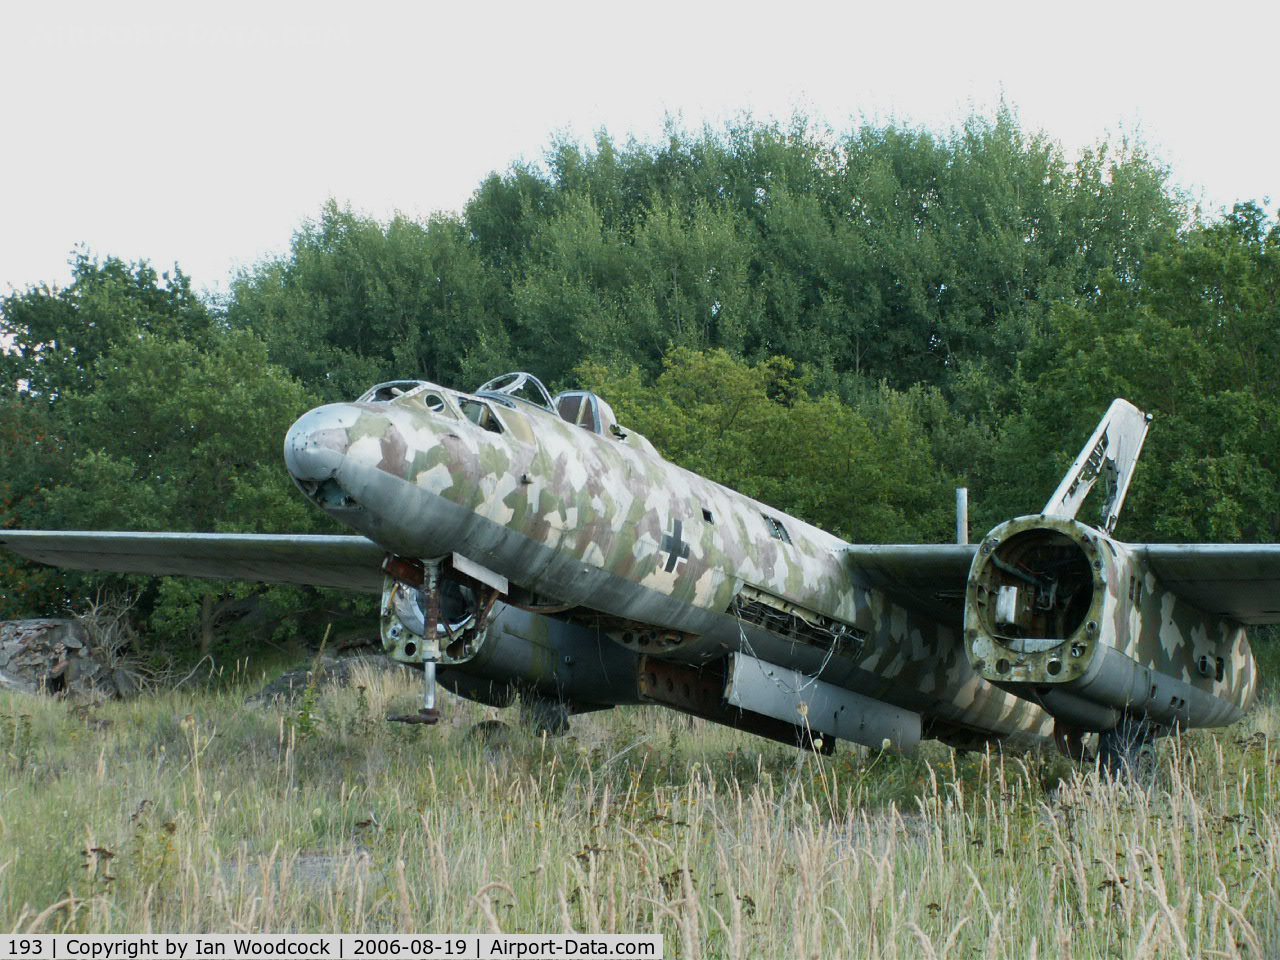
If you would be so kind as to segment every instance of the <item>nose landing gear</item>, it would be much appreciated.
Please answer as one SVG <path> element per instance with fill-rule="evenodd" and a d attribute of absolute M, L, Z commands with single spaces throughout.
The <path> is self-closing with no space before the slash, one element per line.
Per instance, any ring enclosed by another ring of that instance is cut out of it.
<path fill-rule="evenodd" d="M 381 626 L 383 645 L 388 655 L 401 662 L 422 666 L 424 679 L 422 705 L 415 714 L 388 714 L 388 721 L 431 725 L 439 722 L 440 717 L 436 702 L 436 666 L 461 663 L 471 659 L 482 644 L 490 615 L 499 595 L 499 589 L 460 571 L 449 557 L 420 561 L 388 554 L 383 564 L 384 580 Z"/>

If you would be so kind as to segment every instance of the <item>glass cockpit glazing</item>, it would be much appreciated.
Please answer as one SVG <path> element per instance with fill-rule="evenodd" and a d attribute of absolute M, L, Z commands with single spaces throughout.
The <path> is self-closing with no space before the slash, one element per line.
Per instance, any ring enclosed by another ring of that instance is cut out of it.
<path fill-rule="evenodd" d="M 358 398 L 357 403 L 392 403 L 417 406 L 429 411 L 456 418 L 457 414 L 451 402 L 441 390 L 428 382 L 419 380 L 398 380 L 378 384 L 368 390 Z"/>

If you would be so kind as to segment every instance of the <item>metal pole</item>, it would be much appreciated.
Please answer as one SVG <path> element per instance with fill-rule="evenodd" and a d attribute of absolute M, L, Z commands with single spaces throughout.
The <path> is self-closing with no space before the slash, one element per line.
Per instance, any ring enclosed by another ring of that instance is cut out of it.
<path fill-rule="evenodd" d="M 968 502 L 968 490 L 964 487 L 956 488 L 956 543 L 962 545 L 969 543 Z"/>

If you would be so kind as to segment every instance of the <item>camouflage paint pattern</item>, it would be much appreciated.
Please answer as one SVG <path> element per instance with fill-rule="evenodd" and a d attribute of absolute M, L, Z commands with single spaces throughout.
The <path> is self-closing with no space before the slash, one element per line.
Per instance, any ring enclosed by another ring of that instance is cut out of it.
<path fill-rule="evenodd" d="M 1157 688 L 1126 694 L 1126 703 L 1111 704 L 1136 713 L 1165 712 L 1191 726 L 1214 726 L 1234 720 L 1253 700 L 1257 683 L 1255 664 L 1243 624 L 1197 609 L 1161 585 L 1138 550 L 1078 521 L 1049 516 L 1030 516 L 1009 521 L 994 528 L 983 540 L 975 556 L 967 586 L 964 644 L 975 671 L 993 682 L 1074 689 L 1088 699 L 1105 647 L 1144 669 L 1199 693 L 1184 705 L 1157 702 Z M 1004 576 L 996 560 L 1014 539 L 1073 543 L 1089 576 L 1090 599 L 1073 630 L 1035 642 L 1042 649 L 1018 649 L 1027 645 L 997 629 L 992 615 L 996 587 L 1017 585 L 1017 576 Z M 1113 659 L 1107 669 L 1115 671 Z"/>
<path fill-rule="evenodd" d="M 697 665 L 738 650 L 812 674 L 964 730 L 990 735 L 1048 736 L 1053 722 L 1041 708 L 989 684 L 970 667 L 957 631 L 891 602 L 883 593 L 857 585 L 841 558 L 845 541 L 663 460 L 640 435 L 623 430 L 603 436 L 566 422 L 542 407 L 498 396 L 471 396 L 426 383 L 388 402 L 329 405 L 303 416 L 285 441 L 292 472 L 307 451 L 324 455 L 342 496 L 315 483 L 327 468 L 309 472 L 302 488 L 323 508 L 395 552 L 420 559 L 456 552 L 497 572 L 543 601 L 580 605 L 602 615 L 608 635 L 636 652 Z M 858 641 L 830 650 L 786 637 L 735 615 L 734 601 L 746 587 L 756 602 L 843 628 Z"/>

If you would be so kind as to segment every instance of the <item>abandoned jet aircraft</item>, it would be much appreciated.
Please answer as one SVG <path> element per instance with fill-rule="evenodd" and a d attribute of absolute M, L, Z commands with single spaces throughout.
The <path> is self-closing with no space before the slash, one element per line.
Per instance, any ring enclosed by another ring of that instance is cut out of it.
<path fill-rule="evenodd" d="M 1128 402 L 1116 400 L 1042 512 L 1003 523 L 972 545 L 855 545 L 665 461 L 645 438 L 619 424 L 604 399 L 583 390 L 552 396 L 534 376 L 507 374 L 468 394 L 417 380 L 379 384 L 352 403 L 328 404 L 302 415 L 284 439 L 285 464 L 304 495 L 361 535 L 344 537 L 84 532 L 0 531 L 0 543 L 31 559 L 73 568 L 311 584 L 381 593 L 381 636 L 388 656 L 424 669 L 423 705 L 408 721 L 436 721 L 436 683 L 487 704 L 542 703 L 547 726 L 562 725 L 569 714 L 629 703 L 653 702 L 779 740 L 827 750 L 838 739 L 901 750 L 929 737 L 959 746 L 1055 739 L 1077 755 L 1082 732 L 1115 738 L 1137 726 L 1145 737 L 1176 728 L 1223 726 L 1237 719 L 1252 700 L 1257 679 L 1245 625 L 1280 621 L 1280 545 L 1166 545 L 1121 543 L 1112 535 L 1150 420 Z M 1105 496 L 1097 526 L 1075 519 L 1086 496 L 1100 478 Z"/>

